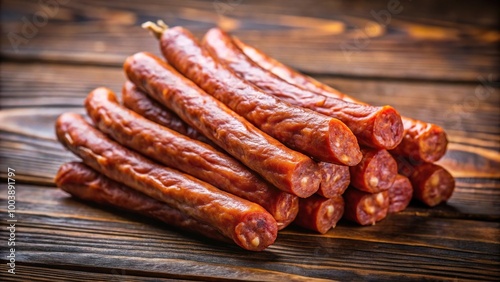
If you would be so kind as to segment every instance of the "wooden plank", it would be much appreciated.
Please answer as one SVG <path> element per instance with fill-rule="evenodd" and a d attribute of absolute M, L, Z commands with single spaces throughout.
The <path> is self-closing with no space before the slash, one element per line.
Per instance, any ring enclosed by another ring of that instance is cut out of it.
<path fill-rule="evenodd" d="M 85 271 L 104 273 L 105 277 L 125 269 L 124 275 L 209 280 L 227 279 L 263 281 L 316 281 L 311 278 L 345 280 L 371 279 L 389 281 L 433 279 L 446 280 L 493 280 L 500 275 L 499 253 L 500 247 L 498 240 L 500 223 L 394 215 L 372 227 L 358 227 L 343 222 L 335 229 L 324 235 L 313 234 L 298 228 L 288 228 L 280 233 L 277 242 L 266 251 L 259 253 L 250 253 L 237 247 L 207 240 L 199 237 L 182 234 L 160 223 L 116 210 L 89 205 L 70 197 L 60 190 L 19 184 L 16 189 L 17 211 L 16 235 L 19 245 L 16 255 L 16 261 L 21 266 L 26 262 L 37 267 L 56 269 L 53 275 L 57 274 L 61 268 Z M 6 196 L 2 194 L 0 200 L 5 201 Z M 73 272 L 64 272 L 65 277 Z"/>
<path fill-rule="evenodd" d="M 218 25 L 230 31 L 248 43 L 256 46 L 280 60 L 306 72 L 354 76 L 476 81 L 479 75 L 498 74 L 497 69 L 500 62 L 497 48 L 500 35 L 497 28 L 499 23 L 496 13 L 500 4 L 495 1 L 482 1 L 472 7 L 468 2 L 400 1 L 401 10 L 398 14 L 388 12 L 388 1 L 383 0 L 358 3 L 321 1 L 312 5 L 306 1 L 181 1 L 142 1 L 139 7 L 136 1 L 71 1 L 58 7 L 57 12 L 18 46 L 14 48 L 7 36 L 10 32 L 23 36 L 23 16 L 30 21 L 35 13 L 43 9 L 36 0 L 23 1 L 5 0 L 3 4 L 3 12 L 1 53 L 3 57 L 20 59 L 58 61 L 63 60 L 88 64 L 121 65 L 126 56 L 142 50 L 158 52 L 155 40 L 138 26 L 143 22 L 162 18 L 171 26 L 182 25 L 191 29 L 197 36 L 201 36 L 208 28 Z M 377 19 L 372 13 L 386 14 Z"/>

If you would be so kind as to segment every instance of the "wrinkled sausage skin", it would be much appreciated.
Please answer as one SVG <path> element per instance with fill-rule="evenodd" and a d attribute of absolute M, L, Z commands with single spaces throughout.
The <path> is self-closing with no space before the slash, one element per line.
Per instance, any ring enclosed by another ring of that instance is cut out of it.
<path fill-rule="evenodd" d="M 126 59 L 124 68 L 129 79 L 159 102 L 174 112 L 185 122 L 203 134 L 213 142 L 278 188 L 283 191 L 302 197 L 307 197 L 315 193 L 319 187 L 320 177 L 317 165 L 307 156 L 288 148 L 275 139 L 261 131 L 222 103 L 206 93 L 192 82 L 180 74 L 168 64 L 151 54 L 145 53 L 138 53 Z"/>
<path fill-rule="evenodd" d="M 277 234 L 277 224 L 273 217 L 261 206 L 220 190 L 209 184 L 175 170 L 157 164 L 109 139 L 102 133 L 86 122 L 79 114 L 65 113 L 58 117 L 56 124 L 56 134 L 60 142 L 67 148 L 82 159 L 84 163 L 108 177 L 127 186 L 165 203 L 189 216 L 216 228 L 219 232 L 230 238 L 241 247 L 248 250 L 259 251 L 264 249 L 275 241 Z"/>

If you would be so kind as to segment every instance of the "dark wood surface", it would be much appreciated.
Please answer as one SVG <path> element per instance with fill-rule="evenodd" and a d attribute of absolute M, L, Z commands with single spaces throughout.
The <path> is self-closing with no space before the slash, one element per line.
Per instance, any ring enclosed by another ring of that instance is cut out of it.
<path fill-rule="evenodd" d="M 500 275 L 500 103 L 498 77 L 500 36 L 497 1 L 400 1 L 401 12 L 393 15 L 386 26 L 377 23 L 370 11 L 387 10 L 389 1 L 159 1 L 85 1 L 61 0 L 49 11 L 36 1 L 3 0 L 1 4 L 2 26 L 0 77 L 0 175 L 5 187 L 7 167 L 16 169 L 16 276 L 8 274 L 6 264 L 7 249 L 5 241 L 1 245 L 0 281 L 159 281 L 171 279 L 194 280 L 314 281 L 329 280 L 415 280 L 497 280 Z M 283 230 L 274 245 L 260 253 L 250 253 L 237 247 L 178 232 L 156 221 L 75 200 L 54 186 L 52 178 L 62 162 L 77 159 L 54 140 L 53 125 L 58 114 L 69 111 L 83 113 L 82 101 L 89 91 L 98 86 L 107 86 L 119 93 L 124 79 L 121 65 L 126 56 L 144 50 L 159 53 L 154 39 L 139 27 L 141 22 L 163 18 L 168 25 L 184 25 L 200 37 L 211 26 L 219 25 L 278 59 L 357 98 L 378 105 L 390 104 L 406 115 L 442 125 L 448 132 L 450 141 L 449 150 L 440 163 L 452 172 L 457 181 L 456 191 L 448 203 L 430 209 L 414 202 L 405 212 L 391 216 L 374 226 L 360 227 L 344 222 L 323 236 L 294 227 Z M 10 41 L 9 34 L 23 36 L 24 17 L 30 22 L 39 11 L 53 12 L 46 23 L 15 49 Z M 0 194 L 1 238 L 7 238 L 6 188 Z"/>

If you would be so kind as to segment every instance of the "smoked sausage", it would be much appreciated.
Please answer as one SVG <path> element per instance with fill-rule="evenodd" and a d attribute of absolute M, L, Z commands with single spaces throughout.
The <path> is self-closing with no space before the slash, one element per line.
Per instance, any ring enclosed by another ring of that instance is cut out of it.
<path fill-rule="evenodd" d="M 183 213 L 211 226 L 243 248 L 248 250 L 259 251 L 264 249 L 275 241 L 277 234 L 277 225 L 275 219 L 261 206 L 220 190 L 209 184 L 176 170 L 161 166 L 109 139 L 102 133 L 86 122 L 81 115 L 66 113 L 58 117 L 56 124 L 56 134 L 60 142 L 67 148 L 82 159 L 84 163 L 113 180 L 121 183 L 160 201 L 164 202 Z"/>
<path fill-rule="evenodd" d="M 60 188 L 73 196 L 83 200 L 100 204 L 108 207 L 110 206 L 137 213 L 160 220 L 171 226 L 202 235 L 216 240 L 227 241 L 228 239 L 212 227 L 184 214 L 162 202 L 156 200 L 108 178 L 98 173 L 84 164 L 79 162 L 70 162 L 62 165 L 57 173 L 55 180 L 56 185 Z"/>
<path fill-rule="evenodd" d="M 393 149 L 400 143 L 403 137 L 403 125 L 399 113 L 393 108 L 389 106 L 377 107 L 346 102 L 342 100 L 309 91 L 287 82 L 259 66 L 249 58 L 237 46 L 229 35 L 218 28 L 211 28 L 204 37 L 203 45 L 213 56 L 221 61 L 242 78 L 254 84 L 266 92 L 278 98 L 297 106 L 301 106 L 340 120 L 348 126 L 357 138 L 361 145 L 382 149 Z"/>
<path fill-rule="evenodd" d="M 321 176 L 321 181 L 319 190 L 316 192 L 321 196 L 327 198 L 331 198 L 337 196 L 342 195 L 349 185 L 350 181 L 350 176 L 349 167 L 325 162 L 319 162 L 318 164 L 320 168 Z"/>
<path fill-rule="evenodd" d="M 361 225 L 373 225 L 377 222 L 385 218 L 387 215 L 389 207 L 389 191 L 384 191 L 376 193 L 369 193 L 350 187 L 344 193 L 343 197 L 345 201 L 345 207 L 344 216 L 347 220 L 355 222 Z"/>
<path fill-rule="evenodd" d="M 400 174 L 398 174 L 392 186 L 388 189 L 389 195 L 389 208 L 388 213 L 396 213 L 404 210 L 408 206 L 412 199 L 413 191 L 412 185 L 408 178 Z"/>
<path fill-rule="evenodd" d="M 148 119 L 171 129 L 189 137 L 211 145 L 215 145 L 209 139 L 187 124 L 174 113 L 151 98 L 145 93 L 139 89 L 130 81 L 126 81 L 123 86 L 122 91 L 122 101 L 124 106 L 129 109 Z"/>
<path fill-rule="evenodd" d="M 448 142 L 446 134 L 441 126 L 402 116 L 402 120 L 404 129 L 402 142 L 394 149 L 394 153 L 416 160 L 428 162 L 434 162 L 440 159 L 446 152 Z M 310 77 L 298 72 L 270 57 L 258 50 L 244 43 L 236 38 L 233 38 L 235 42 L 246 55 L 261 67 L 269 71 L 289 83 L 319 94 L 341 99 L 345 101 L 360 104 L 364 103 Z"/>
<path fill-rule="evenodd" d="M 313 194 L 319 189 L 320 177 L 317 165 L 307 156 L 288 148 L 278 141 L 260 130 L 219 101 L 207 94 L 192 82 L 180 74 L 168 64 L 151 54 L 145 53 L 138 53 L 126 59 L 124 68 L 129 79 L 159 102 L 174 112 L 185 122 L 203 134 L 213 142 L 278 188 L 283 191 L 302 197 L 307 197 Z"/>
<path fill-rule="evenodd" d="M 356 138 L 346 125 L 337 119 L 300 107 L 294 106 L 262 91 L 251 83 L 241 78 L 231 71 L 202 48 L 196 38 L 187 30 L 181 27 L 158 29 L 155 34 L 159 38 L 161 51 L 169 63 L 181 73 L 194 82 L 208 93 L 225 104 L 235 112 L 242 116 L 259 128 L 291 148 L 306 154 L 320 161 L 332 162 L 337 164 L 354 165 L 360 161 L 361 155 Z M 154 31 L 153 23 L 149 23 L 148 27 Z"/>
<path fill-rule="evenodd" d="M 344 201 L 340 195 L 332 198 L 326 198 L 316 195 L 311 196 L 311 197 L 303 199 L 299 199 L 299 212 L 294 222 L 296 224 L 300 226 L 323 234 L 335 226 L 342 216 L 344 211 Z"/>
<path fill-rule="evenodd" d="M 446 202 L 453 194 L 455 187 L 455 181 L 452 175 L 444 167 L 431 163 L 414 163 L 400 156 L 395 156 L 398 164 L 399 173 L 409 178 L 413 188 L 413 197 L 423 203 L 431 207 L 433 207 L 443 202 Z"/>
<path fill-rule="evenodd" d="M 256 174 L 252 172 L 232 157 L 202 142 L 195 140 L 148 120 L 134 112 L 119 105 L 115 94 L 109 89 L 102 87 L 91 91 L 85 101 L 85 105 L 88 113 L 96 127 L 119 143 L 167 166 L 181 171 L 213 185 L 218 188 L 260 205 L 270 212 L 277 221 L 280 230 L 293 221 L 298 211 L 298 197 L 279 190 L 266 182 Z"/>
<path fill-rule="evenodd" d="M 392 156 L 386 150 L 380 149 L 379 150 L 375 149 L 362 148 L 363 157 L 361 162 L 357 165 L 353 167 L 350 167 L 351 181 L 352 186 L 360 190 L 371 193 L 375 193 L 387 190 L 391 187 L 398 173 L 398 167 L 396 162 Z"/>

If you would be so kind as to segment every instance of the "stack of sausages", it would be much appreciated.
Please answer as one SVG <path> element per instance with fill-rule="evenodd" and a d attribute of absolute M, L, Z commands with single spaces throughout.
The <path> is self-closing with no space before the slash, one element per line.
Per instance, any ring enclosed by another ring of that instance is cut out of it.
<path fill-rule="evenodd" d="M 90 123 L 80 115 L 69 113 L 61 115 L 55 124 L 58 140 L 83 161 L 62 164 L 55 180 L 60 188 L 79 198 L 139 213 L 162 220 L 170 225 L 215 239 L 232 241 L 246 250 L 261 251 L 275 241 L 279 230 L 293 224 L 325 234 L 343 217 L 363 225 L 373 224 L 392 212 L 404 210 L 413 197 L 432 207 L 447 200 L 454 190 L 454 178 L 443 168 L 432 163 L 445 154 L 447 142 L 446 136 L 441 127 L 401 116 L 391 106 L 377 107 L 367 105 L 311 78 L 293 70 L 216 28 L 209 30 L 201 43 L 187 30 L 181 27 L 169 28 L 160 21 L 142 25 L 158 38 L 164 59 L 143 52 L 132 55 L 123 64 L 128 79 L 123 86 L 121 104 L 112 91 L 103 87 L 93 90 L 84 101 Z"/>

